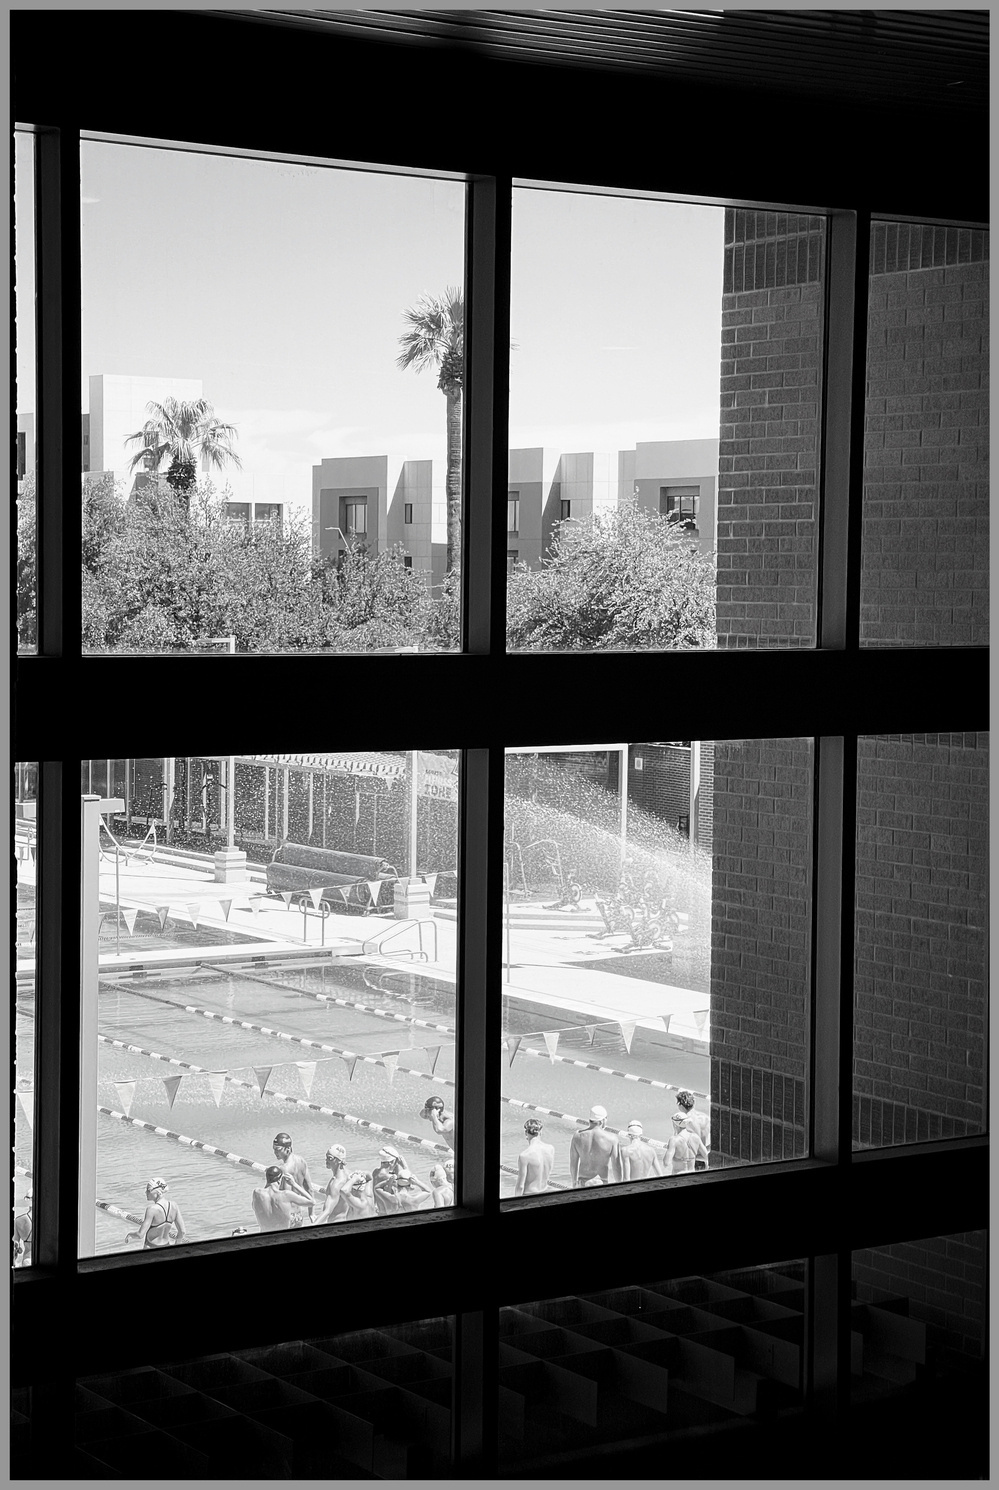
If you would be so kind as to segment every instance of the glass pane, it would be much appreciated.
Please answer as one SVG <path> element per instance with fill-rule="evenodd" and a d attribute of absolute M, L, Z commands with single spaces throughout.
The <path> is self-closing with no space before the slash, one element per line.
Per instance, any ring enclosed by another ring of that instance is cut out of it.
<path fill-rule="evenodd" d="M 115 796 L 89 798 L 85 845 L 83 1034 L 81 1255 L 205 1239 L 427 1210 L 454 1203 L 458 756 L 456 751 L 338 752 L 334 754 L 83 762 L 90 779 L 109 768 Z"/>
<path fill-rule="evenodd" d="M 852 1355 L 851 1414 L 855 1435 L 866 1444 L 865 1476 L 873 1479 L 964 1481 L 989 1478 L 990 1399 L 986 1357 L 988 1236 L 984 1230 L 897 1243 L 853 1252 L 851 1326 Z"/>
<path fill-rule="evenodd" d="M 679 741 L 511 751 L 507 754 L 501 1192 L 506 1198 L 806 1155 L 811 829 L 811 740 Z"/>
<path fill-rule="evenodd" d="M 519 499 L 518 545 L 508 568 L 508 646 L 515 650 L 630 650 L 720 647 L 798 647 L 814 645 L 817 520 L 817 438 L 822 356 L 824 218 L 799 214 L 731 209 L 518 187 L 513 208 L 510 497 Z"/>
<path fill-rule="evenodd" d="M 860 737 L 858 765 L 858 820 L 853 1131 L 855 1148 L 874 1148 L 981 1133 L 985 1125 L 988 910 L 988 735 L 982 734 Z"/>
<path fill-rule="evenodd" d="M 29 1266 L 32 1260 L 33 1206 L 33 1129 L 35 1090 L 35 1026 L 37 904 L 37 839 L 36 826 L 38 771 L 36 762 L 18 763 L 14 767 L 14 848 L 16 872 L 15 945 L 15 1010 L 13 1172 L 13 1266 Z"/>
<path fill-rule="evenodd" d="M 75 1464 L 80 1478 L 117 1479 L 131 1475 L 138 1454 L 152 1453 L 159 1474 L 184 1479 L 298 1480 L 421 1479 L 448 1477 L 454 1321 L 440 1317 L 403 1324 L 190 1358 L 77 1379 L 72 1426 Z M 13 1476 L 30 1477 L 30 1392 L 14 1393 Z"/>
<path fill-rule="evenodd" d="M 16 391 L 17 569 L 17 620 L 19 653 L 34 653 L 37 649 L 36 611 L 37 559 L 35 504 L 36 462 L 35 396 L 36 392 L 35 339 L 35 300 L 34 135 L 16 130 L 14 140 L 14 204 Z"/>
<path fill-rule="evenodd" d="M 769 1417 L 802 1403 L 805 1263 L 801 1260 L 703 1277 L 691 1276 L 610 1289 L 599 1293 L 527 1303 L 500 1311 L 500 1467 L 549 1478 L 598 1449 L 618 1445 L 619 1451 L 662 1456 L 664 1442 Z M 613 1459 L 623 1478 L 646 1478 L 645 1465 Z"/>
<path fill-rule="evenodd" d="M 989 233 L 916 223 L 874 222 L 872 230 L 861 606 L 861 643 L 871 646 L 988 644 L 988 407 Z"/>
<path fill-rule="evenodd" d="M 464 184 L 455 181 L 332 168 L 324 164 L 85 140 L 83 146 L 84 647 L 91 652 L 344 652 L 450 650 L 458 648 L 463 337 Z"/>

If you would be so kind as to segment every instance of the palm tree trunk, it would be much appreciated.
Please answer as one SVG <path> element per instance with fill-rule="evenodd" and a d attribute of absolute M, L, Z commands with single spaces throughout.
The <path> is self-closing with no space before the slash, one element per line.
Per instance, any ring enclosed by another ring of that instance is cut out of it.
<path fill-rule="evenodd" d="M 446 515 L 447 526 L 446 571 L 450 572 L 460 564 L 461 548 L 461 458 L 462 392 L 461 387 L 452 387 L 446 390 L 447 410 Z"/>

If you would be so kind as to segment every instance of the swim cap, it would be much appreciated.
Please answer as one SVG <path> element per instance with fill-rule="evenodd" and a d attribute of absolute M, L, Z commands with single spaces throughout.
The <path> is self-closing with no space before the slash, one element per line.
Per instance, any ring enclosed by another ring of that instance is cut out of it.
<path fill-rule="evenodd" d="M 445 1172 L 443 1166 L 439 1164 L 434 1164 L 429 1171 L 429 1177 L 432 1182 L 438 1182 L 443 1183 L 446 1178 Z"/>
<path fill-rule="evenodd" d="M 332 1144 L 327 1151 L 327 1161 L 332 1155 L 338 1158 L 342 1161 L 346 1161 L 346 1151 L 345 1147 L 339 1144 Z"/>
<path fill-rule="evenodd" d="M 453 1160 L 444 1161 L 444 1170 L 447 1177 L 450 1181 L 453 1181 L 455 1176 L 455 1166 Z"/>
<path fill-rule="evenodd" d="M 596 1119 L 605 1119 L 607 1116 L 607 1110 L 601 1106 L 597 1105 L 590 1108 L 590 1117 Z"/>
<path fill-rule="evenodd" d="M 272 1183 L 283 1175 L 284 1171 L 280 1166 L 267 1166 L 265 1173 L 265 1179 L 268 1184 Z"/>
<path fill-rule="evenodd" d="M 163 1178 L 156 1177 L 147 1181 L 145 1188 L 155 1190 L 164 1190 L 168 1189 L 167 1183 Z"/>
<path fill-rule="evenodd" d="M 273 1145 L 278 1145 L 291 1148 L 292 1144 L 292 1140 L 290 1134 L 283 1132 L 279 1132 L 275 1137 L 273 1141 Z"/>
<path fill-rule="evenodd" d="M 682 1090 L 677 1093 L 677 1103 L 689 1111 L 694 1105 L 694 1098 L 692 1093 L 686 1090 Z"/>
<path fill-rule="evenodd" d="M 543 1124 L 537 1118 L 530 1118 L 525 1122 L 524 1129 L 526 1134 L 531 1137 L 536 1136 L 543 1130 Z"/>
<path fill-rule="evenodd" d="M 401 1156 L 396 1149 L 389 1146 L 385 1146 L 379 1150 L 379 1156 L 383 1158 L 389 1158 L 401 1161 Z"/>
<path fill-rule="evenodd" d="M 643 1133 L 643 1127 L 642 1123 L 636 1120 L 632 1120 L 627 1126 L 628 1132 L 636 1131 L 639 1133 Z"/>

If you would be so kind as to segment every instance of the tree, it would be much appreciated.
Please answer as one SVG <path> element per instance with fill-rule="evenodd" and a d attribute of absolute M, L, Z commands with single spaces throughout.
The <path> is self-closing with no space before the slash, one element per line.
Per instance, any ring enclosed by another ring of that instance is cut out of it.
<path fill-rule="evenodd" d="M 413 367 L 418 371 L 433 369 L 438 371 L 438 388 L 446 397 L 447 457 L 446 462 L 446 505 L 447 523 L 446 572 L 450 573 L 460 563 L 462 398 L 464 370 L 463 347 L 463 298 L 460 289 L 448 287 L 441 297 L 421 297 L 415 306 L 403 312 L 409 328 L 399 339 L 402 350 L 396 362 L 401 369 Z"/>
<path fill-rule="evenodd" d="M 629 499 L 617 508 L 560 526 L 549 557 L 538 572 L 518 564 L 508 584 L 507 637 L 508 647 L 525 650 L 671 649 L 715 646 L 715 577 L 712 557 L 699 553 L 695 539 Z"/>
<path fill-rule="evenodd" d="M 18 648 L 21 652 L 34 650 L 37 642 L 37 545 L 35 479 L 32 471 L 25 478 L 22 490 L 17 496 L 17 520 L 16 605 Z"/>
<path fill-rule="evenodd" d="M 229 463 L 240 469 L 241 460 L 231 446 L 237 434 L 236 427 L 217 419 L 212 403 L 203 398 L 188 401 L 168 397 L 161 403 L 152 401 L 147 404 L 148 419 L 141 430 L 126 438 L 126 445 L 141 442 L 141 447 L 131 459 L 130 471 L 140 467 L 151 473 L 160 473 L 165 462 L 170 462 L 165 473 L 167 482 L 186 505 L 196 484 L 198 459 L 220 471 Z"/>

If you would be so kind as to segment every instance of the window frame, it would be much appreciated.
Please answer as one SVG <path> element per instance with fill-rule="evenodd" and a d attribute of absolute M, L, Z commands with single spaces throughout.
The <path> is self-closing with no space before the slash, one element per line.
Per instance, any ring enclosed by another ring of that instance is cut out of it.
<path fill-rule="evenodd" d="M 256 682 L 306 697 L 359 686 L 374 663 L 366 658 L 87 658 L 81 657 L 79 488 L 75 465 L 80 429 L 79 128 L 246 147 L 316 152 L 316 116 L 281 90 L 287 112 L 262 125 L 248 103 L 237 111 L 90 99 L 80 84 L 59 90 L 29 65 L 18 80 L 18 118 L 51 122 L 36 127 L 38 654 L 17 657 L 13 759 L 39 761 L 38 1071 L 35 1265 L 13 1276 L 15 1373 L 65 1394 L 74 1374 L 146 1359 L 155 1345 L 107 1340 L 107 1317 L 156 1318 L 164 1294 L 211 1290 L 219 1308 L 186 1336 L 191 1351 L 288 1338 L 288 1324 L 248 1319 L 244 1300 L 280 1266 L 293 1264 L 304 1291 L 320 1287 L 331 1262 L 377 1279 L 397 1267 L 401 1247 L 417 1283 L 405 1297 L 349 1302 L 342 1319 L 368 1323 L 444 1312 L 456 1316 L 454 1462 L 467 1468 L 490 1462 L 498 1305 L 634 1280 L 636 1266 L 618 1245 L 621 1225 L 659 1235 L 680 1203 L 698 1244 L 699 1272 L 805 1255 L 810 1261 L 806 1390 L 815 1404 L 837 1400 L 849 1378 L 849 1250 L 940 1230 L 924 1197 L 947 1185 L 950 1231 L 984 1227 L 987 1137 L 853 1154 L 851 1121 L 853 912 L 857 735 L 984 727 L 988 651 L 982 648 L 858 648 L 868 230 L 872 216 L 967 222 L 972 167 L 940 181 L 931 170 L 879 183 L 874 163 L 845 168 L 825 159 L 807 176 L 790 146 L 791 166 L 733 165 L 698 146 L 670 185 L 683 199 L 795 209 L 803 179 L 828 216 L 817 647 L 812 651 L 573 656 L 505 654 L 506 512 L 490 493 L 507 491 L 510 208 L 513 180 L 581 182 L 584 189 L 663 195 L 660 161 L 617 149 L 587 164 L 585 141 L 558 148 L 440 144 L 428 128 L 399 143 L 386 127 L 354 159 L 402 170 L 457 171 L 467 181 L 463 655 L 376 660 L 385 688 L 424 696 L 413 727 L 463 749 L 459 830 L 462 916 L 458 953 L 463 1002 L 456 1055 L 462 1157 L 457 1209 L 338 1231 L 202 1243 L 171 1255 L 77 1259 L 80 810 L 75 792 L 79 759 L 200 753 L 206 741 L 185 719 L 103 719 L 91 709 L 47 727 L 45 699 L 141 687 L 169 693 L 179 668 L 189 701 L 209 704 L 214 744 L 247 739 L 236 702 Z M 581 1194 L 501 1202 L 494 1192 L 499 1123 L 499 1019 L 504 747 L 578 742 L 597 736 L 591 709 L 604 684 L 628 739 L 658 738 L 664 687 L 684 697 L 686 732 L 697 738 L 807 734 L 815 738 L 811 1158 Z M 503 1257 L 503 1267 L 463 1281 L 439 1277 L 439 1248 L 469 1245 Z M 247 56 L 260 57 L 274 36 L 241 17 L 184 19 L 193 36 L 242 22 Z M 56 1308 L 76 1322 L 75 1339 L 53 1360 L 42 1324 Z M 293 744 L 323 749 L 326 713 L 307 703 Z M 250 726 L 255 750 L 285 749 L 284 721 L 264 719 Z M 362 718 L 349 734 L 356 749 L 385 746 L 384 726 Z M 731 1214 L 745 1206 L 780 1223 L 732 1235 Z M 690 1271 L 688 1256 L 652 1262 L 648 1276 Z M 365 138 L 349 121 L 339 155 Z M 509 697 L 531 698 L 530 718 L 507 708 Z M 300 1248 L 292 1258 L 264 1256 L 272 1246 Z M 485 125 L 489 101 L 464 106 Z M 589 1245 L 581 1256 L 577 1233 L 585 1216 Z M 388 52 L 363 53 L 372 69 Z M 487 701 L 470 714 L 472 693 Z"/>

